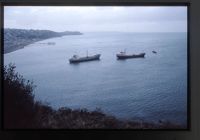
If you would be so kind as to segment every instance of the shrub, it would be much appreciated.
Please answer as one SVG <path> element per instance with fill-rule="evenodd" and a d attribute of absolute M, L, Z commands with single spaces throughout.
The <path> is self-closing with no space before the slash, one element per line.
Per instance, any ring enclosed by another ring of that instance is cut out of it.
<path fill-rule="evenodd" d="M 32 81 L 26 81 L 22 76 L 17 73 L 15 73 L 15 68 L 17 67 L 13 64 L 9 64 L 9 66 L 4 66 L 3 72 L 4 74 L 4 122 L 4 127 L 7 128 L 22 128 L 33 127 L 34 122 L 34 96 L 32 93 L 35 86 L 34 86 Z"/>

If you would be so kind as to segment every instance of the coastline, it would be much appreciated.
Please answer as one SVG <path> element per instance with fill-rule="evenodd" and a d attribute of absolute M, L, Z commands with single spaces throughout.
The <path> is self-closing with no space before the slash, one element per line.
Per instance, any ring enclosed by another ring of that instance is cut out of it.
<path fill-rule="evenodd" d="M 16 47 L 14 47 L 6 51 L 4 51 L 4 54 L 10 53 L 20 49 L 22 49 L 31 44 L 41 41 L 46 40 L 44 39 L 40 39 L 42 40 L 39 39 L 37 40 L 30 41 L 32 40 L 28 41 L 27 39 L 27 42 L 24 42 L 19 45 L 20 46 L 16 45 Z M 48 37 L 47 39 L 49 39 Z M 53 37 L 52 36 L 52 38 L 53 38 Z"/>
<path fill-rule="evenodd" d="M 35 30 L 15 29 L 11 29 L 7 28 L 5 29 L 4 30 L 4 54 L 12 52 L 17 50 L 22 49 L 26 46 L 37 42 L 40 41 L 56 37 L 59 37 L 71 35 L 82 35 L 83 33 L 76 31 L 72 31 L 56 32 L 48 30 Z"/>
<path fill-rule="evenodd" d="M 25 49 L 23 48 L 27 47 L 31 44 L 32 44 L 48 39 L 54 38 L 56 37 L 51 37 L 49 38 L 44 39 L 32 40 L 27 40 L 27 42 L 23 42 L 19 45 L 16 45 L 16 47 L 14 47 L 5 52 L 4 50 L 4 54 L 10 53 L 16 51 L 20 49 Z"/>

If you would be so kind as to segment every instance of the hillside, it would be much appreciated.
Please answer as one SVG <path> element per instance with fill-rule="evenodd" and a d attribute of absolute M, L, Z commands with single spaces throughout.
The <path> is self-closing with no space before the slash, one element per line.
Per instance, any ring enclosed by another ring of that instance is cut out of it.
<path fill-rule="evenodd" d="M 50 38 L 57 37 L 59 37 L 67 35 L 82 35 L 82 33 L 75 31 L 74 31 L 56 32 L 48 30 L 35 30 L 15 29 L 11 29 L 8 28 L 4 29 L 4 53 L 8 53 L 19 49 L 24 48 L 24 46 L 31 44 L 35 42 Z"/>
<path fill-rule="evenodd" d="M 186 127 L 181 125 L 170 123 L 172 122 L 158 120 L 158 123 L 151 123 L 142 121 L 124 120 L 120 120 L 113 116 L 108 115 L 104 113 L 99 109 L 93 111 L 89 111 L 86 109 L 81 109 L 73 110 L 67 107 L 61 108 L 57 110 L 52 109 L 51 107 L 40 102 L 34 100 L 34 95 L 33 93 L 35 86 L 32 81 L 26 80 L 20 75 L 15 71 L 16 66 L 11 64 L 8 66 L 4 66 L 3 72 L 4 74 L 4 110 L 3 114 L 4 118 L 4 128 L 8 129 L 27 128 L 40 128 L 45 129 L 43 128 L 52 129 L 183 129 Z"/>

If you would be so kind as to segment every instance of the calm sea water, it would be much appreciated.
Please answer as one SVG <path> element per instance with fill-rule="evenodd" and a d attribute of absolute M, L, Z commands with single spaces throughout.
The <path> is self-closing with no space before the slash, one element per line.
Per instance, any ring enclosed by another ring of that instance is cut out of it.
<path fill-rule="evenodd" d="M 130 119 L 139 119 L 147 121 L 151 121 L 166 120 L 186 125 L 187 115 L 187 33 L 109 33 L 84 33 L 84 35 L 65 36 L 41 41 L 30 45 L 22 49 L 4 55 L 4 65 L 11 62 L 17 65 L 16 71 L 23 75 L 26 79 L 33 80 L 37 86 L 34 92 L 35 99 L 47 103 L 53 107 L 57 108 L 66 106 L 74 109 L 81 108 L 86 108 L 90 110 L 97 108 L 101 108 L 105 113 L 116 116 L 117 118 Z M 87 49 L 90 55 L 98 53 L 102 55 L 100 61 L 94 61 L 77 64 L 69 64 L 68 60 L 74 53 L 85 57 Z M 128 53 L 137 53 L 146 52 L 145 58 L 121 60 L 116 60 L 116 53 L 124 50 Z M 39 43 L 55 42 L 57 45 L 48 45 Z M 153 50 L 157 51 L 157 54 L 152 53 Z"/>

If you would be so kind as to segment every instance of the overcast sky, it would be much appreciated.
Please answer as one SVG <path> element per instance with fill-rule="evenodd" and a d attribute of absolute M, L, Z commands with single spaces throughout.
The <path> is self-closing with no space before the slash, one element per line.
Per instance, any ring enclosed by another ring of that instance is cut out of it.
<path fill-rule="evenodd" d="M 154 6 L 114 6 L 95 6 L 59 6 L 47 7 L 37 6 L 4 6 L 4 27 L 7 28 L 32 29 L 44 29 L 56 31 L 78 31 L 83 32 L 108 31 L 131 32 L 187 32 L 187 6 Z"/>

